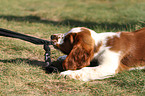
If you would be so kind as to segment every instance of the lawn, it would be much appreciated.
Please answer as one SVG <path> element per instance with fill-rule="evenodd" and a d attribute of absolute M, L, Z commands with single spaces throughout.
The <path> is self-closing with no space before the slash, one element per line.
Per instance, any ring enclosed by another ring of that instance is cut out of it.
<path fill-rule="evenodd" d="M 131 31 L 145 27 L 145 0 L 0 0 L 0 28 L 3 28 L 29 35 L 44 39 L 50 40 L 50 35 L 58 33 L 65 33 L 74 27 L 81 26 L 87 27 L 92 29 L 99 33 L 109 31 L 115 32 L 120 31 Z M 128 96 L 145 96 L 145 70 L 136 70 L 128 72 L 124 72 L 116 75 L 114 77 L 103 80 L 98 80 L 86 82 L 75 80 L 68 78 L 64 78 L 59 75 L 59 73 L 49 73 L 43 68 L 44 64 L 44 51 L 42 45 L 35 45 L 21 40 L 3 37 L 0 37 L 0 95 L 3 96 L 113 96 L 117 95 Z M 51 45 L 51 53 L 52 63 L 61 66 L 61 62 L 56 61 L 58 57 L 64 55 L 60 52 L 54 49 Z"/>

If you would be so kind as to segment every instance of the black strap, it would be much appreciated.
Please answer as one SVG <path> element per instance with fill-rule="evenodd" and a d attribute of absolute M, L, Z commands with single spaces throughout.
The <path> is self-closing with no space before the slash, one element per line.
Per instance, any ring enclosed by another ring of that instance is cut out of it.
<path fill-rule="evenodd" d="M 53 44 L 49 41 L 45 40 L 30 36 L 19 33 L 4 29 L 0 28 L 0 36 L 2 36 L 16 38 L 26 41 L 30 42 L 37 45 L 44 45 L 45 55 L 45 62 L 48 68 L 49 67 L 51 66 L 50 50 L 49 44 L 50 45 L 51 45 Z"/>
<path fill-rule="evenodd" d="M 41 39 L 34 37 L 26 35 L 16 32 L 15 32 L 8 30 L 0 28 L 0 36 L 10 37 L 15 38 L 16 38 L 26 41 L 30 42 L 37 45 L 41 45 L 46 44 L 51 45 L 51 42 L 46 40 Z"/>

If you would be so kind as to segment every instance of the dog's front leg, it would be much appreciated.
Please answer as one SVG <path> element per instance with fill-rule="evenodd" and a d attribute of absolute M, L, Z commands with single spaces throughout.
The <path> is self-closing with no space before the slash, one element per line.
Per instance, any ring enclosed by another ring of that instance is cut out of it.
<path fill-rule="evenodd" d="M 93 80 L 98 79 L 102 79 L 110 77 L 115 74 L 117 69 L 119 65 L 119 61 L 120 53 L 118 52 L 119 53 L 111 51 L 108 49 L 109 50 L 105 50 L 98 58 L 100 62 L 100 65 L 96 67 L 85 67 L 79 70 L 75 70 L 75 71 L 70 70 L 62 72 L 61 71 L 61 75 L 65 76 L 69 76 L 71 78 L 80 80 L 85 81 Z"/>

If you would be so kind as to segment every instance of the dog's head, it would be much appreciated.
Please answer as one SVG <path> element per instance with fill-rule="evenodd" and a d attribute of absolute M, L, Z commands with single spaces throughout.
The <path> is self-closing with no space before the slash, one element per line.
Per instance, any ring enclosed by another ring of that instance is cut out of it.
<path fill-rule="evenodd" d="M 81 27 L 77 27 L 72 29 L 68 32 L 64 34 L 57 34 L 51 35 L 51 41 L 53 42 L 53 46 L 57 49 L 58 49 L 63 52 L 63 53 L 68 55 L 66 59 L 63 64 L 64 69 L 68 70 L 73 69 L 71 70 L 79 69 L 86 66 L 90 65 L 90 60 L 92 59 L 94 47 L 94 41 L 91 35 L 91 30 L 87 28 Z"/>

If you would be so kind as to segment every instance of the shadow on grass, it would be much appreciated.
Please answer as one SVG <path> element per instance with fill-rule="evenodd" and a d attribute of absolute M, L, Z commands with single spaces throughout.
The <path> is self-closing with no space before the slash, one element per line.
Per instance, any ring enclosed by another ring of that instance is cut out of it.
<path fill-rule="evenodd" d="M 63 61 L 58 60 L 60 61 L 56 60 L 58 61 L 54 61 L 51 63 L 51 67 L 44 67 L 46 66 L 45 62 L 36 60 L 32 60 L 23 58 L 18 58 L 14 59 L 4 60 L 0 59 L 0 62 L 6 63 L 19 64 L 27 64 L 32 66 L 36 66 L 43 67 L 41 68 L 47 72 L 45 73 L 56 73 L 64 71 L 62 65 Z M 92 62 L 91 61 L 90 66 L 87 67 L 91 67 L 98 66 L 98 62 L 96 61 L 97 62 Z"/>
<path fill-rule="evenodd" d="M 87 27 L 93 29 L 94 29 L 94 26 L 98 26 L 97 27 L 109 30 L 121 30 L 134 29 L 134 28 L 138 22 L 135 22 L 131 21 L 133 22 L 129 21 L 131 22 L 126 22 L 126 24 L 111 23 L 107 22 L 100 23 L 94 22 L 85 22 L 77 20 L 69 19 L 64 20 L 60 21 L 55 21 L 51 20 L 41 19 L 40 17 L 36 16 L 31 16 L 33 15 L 27 16 L 14 16 L 10 15 L 8 16 L 4 15 L 0 15 L 0 18 L 5 19 L 9 21 L 26 22 L 24 21 L 32 23 L 37 23 L 50 24 L 56 26 L 65 26 L 76 27 L 80 26 Z M 144 24 L 140 22 L 140 24 L 143 28 Z"/>
<path fill-rule="evenodd" d="M 45 63 L 41 61 L 35 60 L 26 59 L 22 58 L 17 58 L 15 59 L 5 60 L 1 60 L 0 58 L 0 62 L 7 63 L 19 64 L 26 63 L 33 66 L 44 66 Z"/>
<path fill-rule="evenodd" d="M 16 58 L 16 59 L 2 60 L 0 58 L 0 62 L 6 63 L 19 64 L 27 64 L 33 66 L 37 66 L 42 67 L 42 69 L 46 71 L 46 73 L 60 72 L 63 71 L 62 65 L 61 67 L 62 62 L 58 61 L 53 61 L 51 65 L 53 67 L 44 67 L 46 66 L 45 62 L 36 60 L 32 60 L 23 58 Z M 54 68 L 57 68 L 57 70 L 52 69 Z"/>

